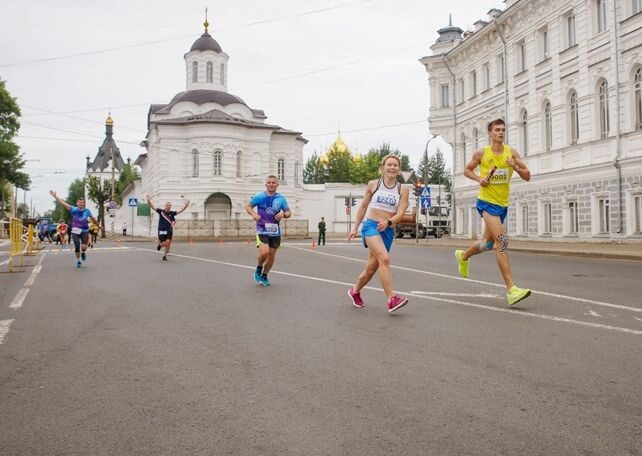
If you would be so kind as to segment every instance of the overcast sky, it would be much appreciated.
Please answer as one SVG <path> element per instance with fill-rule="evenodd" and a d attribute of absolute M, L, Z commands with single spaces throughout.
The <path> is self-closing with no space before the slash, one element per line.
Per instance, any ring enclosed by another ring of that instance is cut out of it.
<path fill-rule="evenodd" d="M 41 212 L 54 206 L 47 192 L 52 187 L 65 196 L 70 182 L 83 175 L 88 154 L 93 160 L 104 137 L 104 121 L 111 111 L 116 141 L 124 158 L 136 159 L 144 150 L 138 145 L 145 136 L 147 112 L 150 103 L 168 103 L 175 94 L 185 89 L 184 55 L 203 32 L 204 10 L 208 7 L 210 33 L 229 56 L 228 91 L 242 98 L 251 108 L 264 110 L 270 123 L 301 132 L 309 142 L 304 149 L 304 161 L 315 152 L 322 152 L 335 140 L 339 127 L 343 138 L 353 151 L 364 153 L 386 141 L 409 157 L 415 166 L 428 140 L 428 76 L 418 59 L 431 53 L 429 47 L 436 41 L 438 29 L 448 25 L 449 13 L 455 25 L 468 30 L 492 8 L 505 8 L 502 0 L 459 0 L 448 2 L 419 0 L 221 0 L 214 2 L 187 0 L 116 0 L 107 2 L 68 0 L 3 0 L 0 9 L 0 77 L 23 109 L 19 142 L 34 184 L 25 198 Z M 25 200 L 20 190 L 18 200 Z"/>

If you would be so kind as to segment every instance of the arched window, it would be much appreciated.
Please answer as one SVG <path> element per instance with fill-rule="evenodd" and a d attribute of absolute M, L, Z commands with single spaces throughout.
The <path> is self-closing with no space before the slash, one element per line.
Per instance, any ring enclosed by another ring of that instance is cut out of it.
<path fill-rule="evenodd" d="M 570 141 L 573 145 L 577 143 L 579 136 L 579 122 L 578 101 L 577 92 L 573 90 L 570 94 L 569 99 L 569 121 Z"/>
<path fill-rule="evenodd" d="M 479 148 L 479 139 L 478 130 L 479 129 L 475 128 L 473 130 L 473 149 L 476 150 Z"/>
<path fill-rule="evenodd" d="M 520 140 L 521 144 L 520 145 L 523 156 L 527 156 L 529 147 L 528 128 L 528 115 L 527 110 L 523 110 L 519 120 L 520 136 Z"/>
<path fill-rule="evenodd" d="M 545 149 L 548 153 L 552 148 L 552 127 L 553 129 L 552 120 L 552 113 L 550 101 L 546 101 L 544 108 L 544 136 Z"/>
<path fill-rule="evenodd" d="M 194 149 L 192 151 L 192 177 L 199 177 L 199 154 L 198 150 Z"/>
<path fill-rule="evenodd" d="M 223 85 L 225 85 L 225 64 L 221 64 L 220 69 L 220 83 Z"/>
<path fill-rule="evenodd" d="M 277 164 L 277 177 L 280 181 L 284 181 L 285 179 L 285 161 L 283 158 L 279 158 Z"/>
<path fill-rule="evenodd" d="M 192 64 L 192 82 L 196 83 L 197 81 L 198 83 L 198 62 L 194 61 Z"/>
<path fill-rule="evenodd" d="M 210 61 L 207 62 L 206 80 L 208 83 L 212 83 L 213 81 L 213 63 Z"/>
<path fill-rule="evenodd" d="M 243 175 L 242 170 L 242 152 L 238 150 L 236 158 L 236 177 L 240 179 Z"/>
<path fill-rule="evenodd" d="M 213 156 L 213 175 L 216 176 L 221 176 L 222 174 L 222 151 L 218 150 L 215 150 Z"/>
<path fill-rule="evenodd" d="M 609 111 L 608 88 L 608 84 L 606 80 L 604 80 L 600 83 L 598 92 L 599 106 L 599 120 L 600 138 L 604 138 L 608 137 L 609 132 L 610 128 L 609 121 Z"/>
<path fill-rule="evenodd" d="M 635 94 L 635 130 L 642 130 L 642 68 L 638 68 L 638 69 L 635 73 L 633 90 Z"/>
<path fill-rule="evenodd" d="M 298 162 L 299 161 L 295 162 L 294 171 L 294 185 L 299 185 L 300 164 L 299 162 Z"/>

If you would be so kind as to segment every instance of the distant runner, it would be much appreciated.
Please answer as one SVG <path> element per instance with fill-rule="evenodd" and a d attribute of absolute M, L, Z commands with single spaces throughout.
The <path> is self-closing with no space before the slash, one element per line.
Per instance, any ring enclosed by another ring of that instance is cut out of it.
<path fill-rule="evenodd" d="M 151 209 L 159 214 L 158 233 L 158 238 L 159 242 L 157 248 L 160 251 L 164 246 L 164 253 L 162 259 L 163 261 L 167 261 L 167 255 L 168 255 L 173 237 L 173 228 L 176 222 L 175 217 L 179 214 L 186 210 L 190 203 L 189 199 L 186 201 L 184 207 L 178 211 L 171 211 L 172 204 L 170 202 L 166 202 L 162 210 L 155 207 L 151 201 L 148 194 L 146 199 L 148 204 Z"/>
<path fill-rule="evenodd" d="M 90 210 L 85 207 L 85 200 L 81 198 L 76 201 L 76 206 L 72 206 L 57 196 L 56 191 L 50 190 L 50 195 L 54 197 L 57 202 L 71 212 L 72 217 L 71 230 L 71 235 L 75 250 L 75 254 L 77 259 L 76 265 L 77 269 L 81 267 L 82 262 L 86 261 L 86 251 L 88 247 L 89 231 L 89 220 L 98 225 L 97 220 L 93 217 Z"/>

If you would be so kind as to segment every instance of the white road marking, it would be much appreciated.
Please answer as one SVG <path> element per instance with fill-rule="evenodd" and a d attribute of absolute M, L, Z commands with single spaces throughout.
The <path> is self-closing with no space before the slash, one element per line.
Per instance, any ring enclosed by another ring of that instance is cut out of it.
<path fill-rule="evenodd" d="M 499 298 L 504 299 L 503 296 L 496 295 L 483 293 L 479 294 L 467 293 L 458 293 L 438 292 L 434 292 L 418 291 L 414 290 L 409 293 L 420 295 L 443 296 L 466 297 L 494 298 Z"/>
<path fill-rule="evenodd" d="M 17 294 L 15 298 L 13 300 L 9 307 L 13 309 L 17 309 L 21 307 L 29 291 L 29 288 L 22 288 Z"/>
<path fill-rule="evenodd" d="M 591 310 L 589 310 L 588 313 L 583 314 L 587 316 L 598 317 L 602 318 L 601 317 L 603 316 Z"/>
<path fill-rule="evenodd" d="M 41 265 L 36 265 L 32 271 L 29 277 L 25 283 L 24 285 L 25 287 L 29 287 L 33 284 L 38 273 L 41 271 L 42 267 Z"/>
<path fill-rule="evenodd" d="M 635 312 L 642 312 L 642 308 L 638 308 L 599 301 L 547 292 L 539 290 L 531 290 L 538 295 L 550 296 L 552 297 L 591 304 L 600 306 L 620 309 Z M 480 284 L 502 288 L 506 288 L 504 284 L 500 284 L 464 278 L 458 276 L 439 273 L 404 267 L 391 265 L 391 268 L 412 272 L 430 275 L 432 276 Z M 315 250 L 312 253 L 323 255 L 354 261 L 365 263 L 367 260 L 357 259 L 341 255 L 334 254 L 323 252 L 319 252 Z M 297 247 L 287 246 L 286 247 L 309 252 L 310 250 Z"/>
<path fill-rule="evenodd" d="M 637 317 L 635 317 L 633 318 L 639 321 L 642 321 L 642 319 Z"/>
<path fill-rule="evenodd" d="M 431 296 L 413 295 L 416 298 L 453 304 L 466 307 L 470 307 L 498 312 L 508 313 L 514 315 L 534 318 L 596 328 L 637 335 L 642 335 L 642 330 L 637 330 L 626 328 L 594 323 L 542 314 L 537 314 L 526 311 L 502 308 Z M 270 271 L 271 274 L 276 274 L 308 280 L 350 287 L 353 283 L 346 282 L 279 271 Z M 254 270 L 256 266 L 249 266 L 244 264 L 240 264 L 180 254 L 172 254 L 172 256 L 210 263 L 234 267 L 249 270 Z M 382 289 L 374 287 L 363 287 L 366 289 L 377 291 L 383 291 Z M 156 254 L 154 250 L 138 248 L 138 250 Z M 409 293 L 394 291 L 397 293 L 409 295 Z"/>
<path fill-rule="evenodd" d="M 10 319 L 11 320 L 0 320 L 0 345 L 2 344 L 6 335 L 9 331 L 9 329 L 11 325 L 14 320 Z"/>

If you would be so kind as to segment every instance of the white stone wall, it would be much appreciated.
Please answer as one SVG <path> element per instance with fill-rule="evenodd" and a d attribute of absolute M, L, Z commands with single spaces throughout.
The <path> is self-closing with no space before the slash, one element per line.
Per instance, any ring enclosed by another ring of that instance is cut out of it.
<path fill-rule="evenodd" d="M 636 224 L 634 206 L 642 172 L 642 130 L 636 127 L 634 73 L 642 64 L 642 14 L 631 15 L 630 2 L 617 2 L 617 33 L 614 29 L 613 2 L 607 2 L 606 30 L 598 33 L 595 0 L 524 0 L 508 3 L 506 9 L 497 19 L 461 41 L 454 42 L 451 49 L 445 52 L 446 61 L 455 75 L 454 83 L 441 54 L 421 58 L 429 75 L 430 91 L 430 130 L 454 145 L 454 187 L 456 202 L 455 232 L 464 237 L 474 237 L 483 227 L 472 220 L 477 216 L 472 208 L 479 186 L 463 176 L 463 170 L 475 147 L 474 130 L 479 131 L 477 146 L 487 145 L 487 122 L 500 116 L 508 121 L 507 142 L 521 151 L 532 173 L 531 183 L 523 183 L 517 176 L 513 181 L 513 198 L 507 226 L 510 234 L 545 239 L 582 239 L 640 237 L 641 233 L 635 231 Z M 607 80 L 610 130 L 606 138 L 600 138 L 598 90 L 602 80 Z M 571 143 L 569 94 L 573 89 L 578 95 L 579 137 L 576 144 Z M 594 225 L 599 216 L 595 203 L 600 197 L 609 199 L 609 233 L 599 232 Z M 569 233 L 568 198 L 575 198 L 580 210 L 578 232 Z M 544 107 L 547 100 L 552 106 L 552 148 L 547 152 Z M 497 26 L 506 40 L 507 73 L 504 82 L 500 80 L 499 57 L 504 50 Z M 528 206 L 528 231 L 522 231 L 516 215 L 519 204 Z M 571 13 L 575 18 L 576 45 L 568 46 L 567 17 Z M 552 205 L 552 228 L 542 231 L 543 206 Z M 450 107 L 440 106 L 440 86 L 449 83 Z M 549 55 L 543 55 L 543 30 L 548 36 Z M 525 44 L 525 69 L 521 70 L 520 43 Z M 615 165 L 618 150 L 622 177 L 620 186 Z M 527 135 L 521 126 L 521 115 L 527 111 Z M 472 90 L 472 71 L 477 73 L 477 93 Z M 489 65 L 490 81 L 486 90 L 485 65 Z"/>

